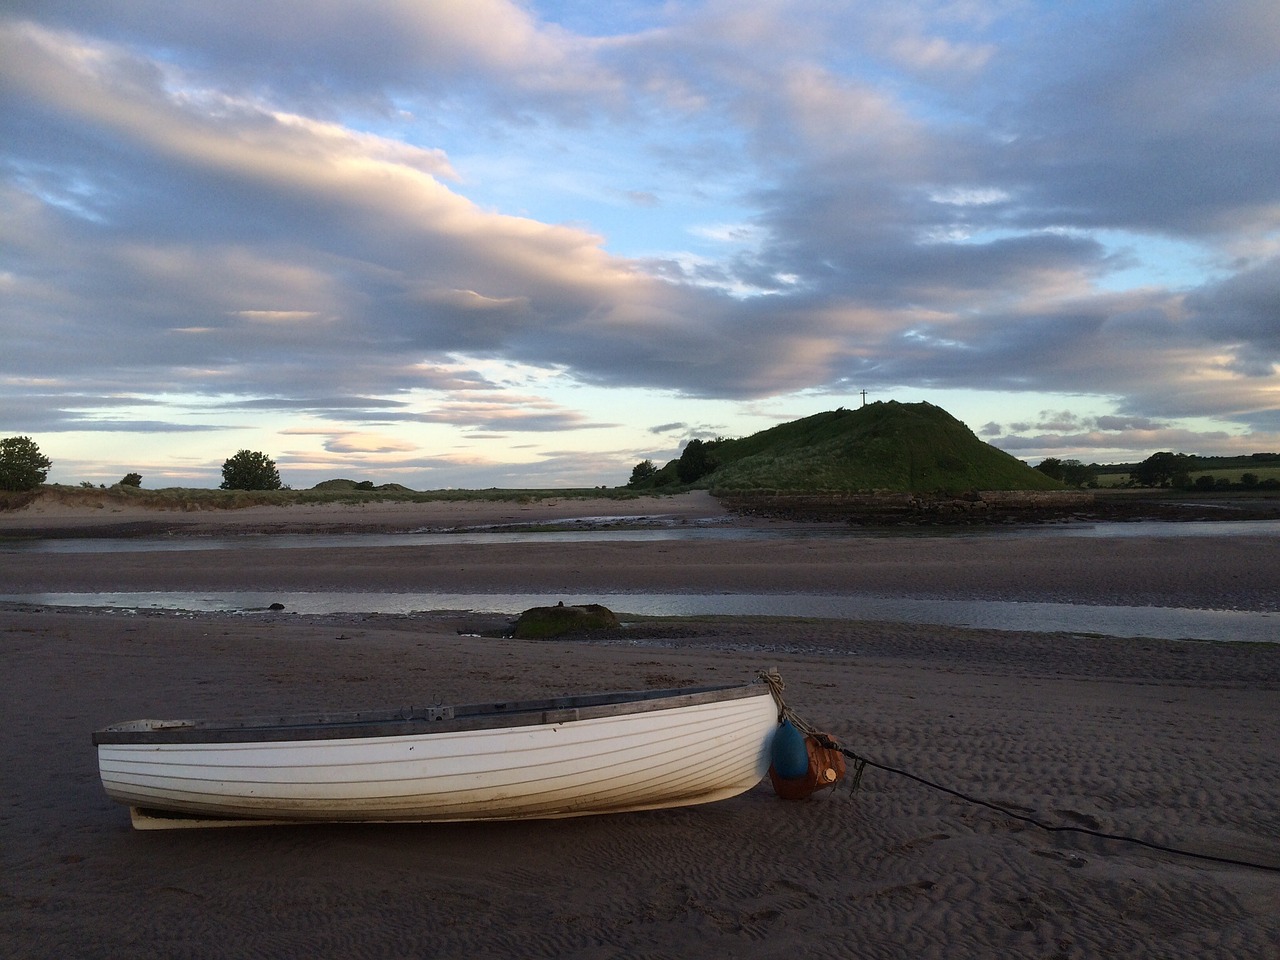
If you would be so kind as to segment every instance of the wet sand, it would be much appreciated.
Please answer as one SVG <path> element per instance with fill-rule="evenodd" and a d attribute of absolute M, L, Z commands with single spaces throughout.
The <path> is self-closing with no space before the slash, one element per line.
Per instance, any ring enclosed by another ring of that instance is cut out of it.
<path fill-rule="evenodd" d="M 571 820 L 480 825 L 326 826 L 139 834 L 100 789 L 90 731 L 118 719 L 422 704 L 731 681 L 777 666 L 793 708 L 863 755 L 1046 821 L 1132 836 L 1209 855 L 1280 867 L 1280 758 L 1274 730 L 1280 699 L 1280 645 L 1171 642 L 837 621 L 716 618 L 646 622 L 584 640 L 527 642 L 469 635 L 495 623 L 484 615 L 137 614 L 15 605 L 0 608 L 6 800 L 0 818 L 0 953 L 17 957 L 862 957 L 1275 957 L 1280 935 L 1280 873 L 1196 859 L 1078 834 L 1049 832 L 875 768 L 852 797 L 845 788 L 798 804 L 777 800 L 767 782 L 738 798 L 703 807 Z M 224 589 L 240 584 L 352 589 L 517 586 L 524 590 L 654 589 L 681 583 L 730 591 L 767 582 L 915 591 L 923 577 L 941 589 L 1095 603 L 1189 596 L 1250 609 L 1276 609 L 1276 546 L 1266 540 L 1077 541 L 1038 557 L 964 538 L 913 545 L 902 539 L 831 553 L 793 543 L 762 551 L 731 543 L 572 545 L 511 553 L 463 546 L 441 552 L 288 550 L 248 566 L 235 550 L 113 555 L 0 555 L 3 590 Z"/>

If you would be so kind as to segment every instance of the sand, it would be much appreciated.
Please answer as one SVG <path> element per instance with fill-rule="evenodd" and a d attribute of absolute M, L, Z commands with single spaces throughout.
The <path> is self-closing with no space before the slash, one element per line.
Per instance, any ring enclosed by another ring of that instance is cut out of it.
<path fill-rule="evenodd" d="M 730 513 L 705 491 L 672 496 L 639 496 L 629 499 L 546 496 L 538 498 L 396 501 L 392 500 L 357 503 L 297 504 L 285 507 L 254 506 L 237 509 L 160 510 L 87 489 L 43 496 L 20 509 L 0 512 L 0 535 L 93 536 L 162 533 L 201 535 L 229 533 L 257 533 L 446 530 L 467 527 L 549 523 L 572 518 L 651 519 L 677 522 L 728 518 Z"/>
<path fill-rule="evenodd" d="M 852 796 L 846 787 L 798 804 L 777 800 L 766 782 L 738 798 L 703 807 L 571 820 L 480 825 L 326 826 L 141 834 L 101 791 L 89 732 L 117 719 L 454 702 L 737 680 L 777 666 L 793 708 L 864 755 L 1050 822 L 1130 835 L 1199 853 L 1280 867 L 1280 645 L 1156 641 L 844 621 L 716 618 L 648 622 L 587 640 L 526 642 L 468 635 L 495 619 L 476 614 L 353 615 L 135 613 L 0 605 L 6 801 L 0 814 L 0 956 L 29 957 L 935 957 L 1276 957 L 1280 934 L 1280 872 L 1201 860 L 1077 834 L 1049 832 L 875 768 Z M 1248 609 L 1277 609 L 1276 544 L 1251 538 L 1068 542 L 1005 556 L 1020 540 L 886 538 L 871 545 L 618 544 L 505 553 L 495 548 L 261 551 L 288 556 L 246 568 L 236 550 L 112 555 L 79 565 L 77 553 L 40 556 L 0 549 L 0 591 L 110 589 L 140 578 L 154 589 L 219 589 L 240 583 L 369 589 L 371 584 L 521 587 L 525 590 L 653 589 L 676 583 L 733 591 L 764 582 L 914 590 L 921 576 L 949 590 L 1103 603 L 1189 594 Z M 715 506 L 679 501 L 691 521 Z"/>

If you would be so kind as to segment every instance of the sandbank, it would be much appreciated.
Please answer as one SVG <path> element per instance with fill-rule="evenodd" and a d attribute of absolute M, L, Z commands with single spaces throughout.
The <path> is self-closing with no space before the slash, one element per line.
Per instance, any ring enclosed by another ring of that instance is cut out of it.
<path fill-rule="evenodd" d="M 1050 822 L 1138 837 L 1204 855 L 1280 868 L 1280 756 L 1275 747 L 1280 645 L 1162 641 L 813 619 L 707 618 L 637 622 L 622 631 L 569 640 L 526 642 L 474 635 L 493 618 L 469 613 L 299 615 L 68 610 L 33 603 L 0 605 L 4 737 L 0 751 L 9 798 L 0 817 L 0 942 L 16 957 L 672 957 L 1141 957 L 1273 958 L 1280 938 L 1280 872 L 1187 857 L 1075 833 L 1051 833 L 876 768 L 853 796 L 845 787 L 798 804 L 777 800 L 766 782 L 738 798 L 702 807 L 570 820 L 479 825 L 325 826 L 140 834 L 100 789 L 90 731 L 120 719 L 425 704 L 734 681 L 778 667 L 793 708 L 865 756 Z M 822 590 L 945 591 L 1094 602 L 1215 602 L 1272 610 L 1280 597 L 1272 538 L 1057 541 L 1034 550 L 1016 539 L 891 537 L 830 541 L 621 543 L 514 549 L 474 546 L 61 554 L 0 550 L 1 591 L 224 588 L 239 584 L 355 589 L 451 585 L 476 592 L 515 585 L 529 591 L 692 588 L 731 591 L 767 583 Z"/>
<path fill-rule="evenodd" d="M 782 671 L 791 705 L 865 755 L 1050 821 L 1137 836 L 1205 854 L 1280 866 L 1280 776 L 1273 739 L 1280 659 L 1270 646 L 1123 641 L 835 622 L 697 621 L 656 624 L 628 639 L 533 643 L 462 635 L 467 617 L 151 615 L 0 610 L 6 664 L 3 757 L 9 796 L 3 816 L 3 937 L 10 955 L 26 957 L 379 957 L 402 956 L 708 957 L 1272 957 L 1280 935 L 1280 873 L 1196 860 L 1072 834 L 1050 834 L 890 774 L 870 769 L 856 795 L 841 789 L 798 804 L 780 801 L 765 784 L 737 798 L 704 807 L 574 820 L 483 825 L 327 826 L 141 834 L 100 790 L 89 731 L 120 718 L 429 703 L 734 680 L 772 666 Z"/>
<path fill-rule="evenodd" d="M 249 506 L 235 509 L 160 509 L 88 490 L 59 496 L 43 496 L 16 510 L 0 511 L 0 536 L 120 536 L 156 534 L 209 535 L 228 533 L 287 533 L 388 532 L 549 523 L 570 519 L 650 520 L 656 522 L 682 522 L 726 518 L 730 513 L 710 494 L 699 491 L 670 496 L 640 496 L 625 498 L 552 495 L 413 500 L 389 500 Z"/>

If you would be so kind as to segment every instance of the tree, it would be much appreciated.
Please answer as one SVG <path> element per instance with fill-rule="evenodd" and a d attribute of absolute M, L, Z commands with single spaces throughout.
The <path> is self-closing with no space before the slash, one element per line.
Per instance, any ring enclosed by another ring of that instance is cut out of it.
<path fill-rule="evenodd" d="M 658 471 L 652 460 L 647 459 L 635 465 L 632 471 L 628 485 L 634 487 L 652 479 Z"/>
<path fill-rule="evenodd" d="M 45 482 L 52 461 L 42 454 L 37 444 L 25 435 L 0 439 L 0 490 L 15 491 L 34 490 Z"/>
<path fill-rule="evenodd" d="M 1037 470 L 1054 479 L 1061 480 L 1061 468 L 1062 462 L 1060 459 L 1052 457 L 1046 457 L 1034 468 Z"/>
<path fill-rule="evenodd" d="M 282 488 L 281 480 L 274 461 L 262 453 L 246 450 L 241 450 L 225 461 L 222 468 L 223 481 L 219 488 L 230 490 L 276 490 Z"/>
<path fill-rule="evenodd" d="M 1078 487 L 1083 487 L 1096 482 L 1097 478 L 1097 471 L 1093 467 L 1085 465 L 1080 461 L 1075 459 L 1061 460 L 1057 458 L 1050 457 L 1044 459 L 1035 469 L 1069 486 Z"/>
<path fill-rule="evenodd" d="M 1188 473 L 1195 458 L 1185 454 L 1168 452 L 1159 452 L 1150 456 L 1131 471 L 1130 476 L 1141 485 L 1151 487 L 1169 486 L 1172 482 L 1179 486 L 1188 485 L 1182 482 Z"/>
<path fill-rule="evenodd" d="M 710 455 L 714 445 L 698 439 L 691 439 L 686 445 L 677 464 L 677 473 L 682 483 L 692 483 L 714 470 L 717 465 Z"/>
<path fill-rule="evenodd" d="M 136 488 L 141 487 L 142 481 L 142 475 L 136 472 L 129 472 L 119 482 L 119 486 L 127 486 Z"/>

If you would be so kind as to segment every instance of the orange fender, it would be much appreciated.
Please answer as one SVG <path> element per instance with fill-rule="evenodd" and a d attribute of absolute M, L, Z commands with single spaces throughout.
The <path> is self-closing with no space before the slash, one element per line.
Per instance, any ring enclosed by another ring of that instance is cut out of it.
<path fill-rule="evenodd" d="M 845 758 L 832 738 L 824 738 L 833 745 L 826 746 L 813 736 L 805 736 L 805 744 L 809 759 L 808 769 L 802 776 L 795 778 L 784 778 L 778 775 L 773 766 L 769 768 L 770 779 L 778 797 L 789 800 L 803 800 L 819 790 L 835 786 L 846 774 Z"/>

